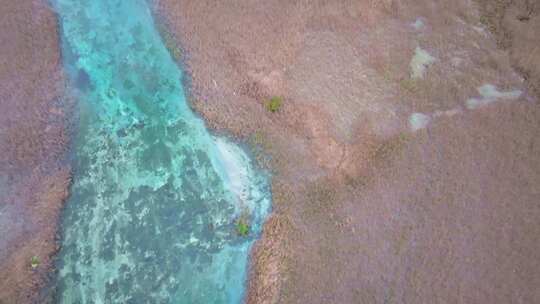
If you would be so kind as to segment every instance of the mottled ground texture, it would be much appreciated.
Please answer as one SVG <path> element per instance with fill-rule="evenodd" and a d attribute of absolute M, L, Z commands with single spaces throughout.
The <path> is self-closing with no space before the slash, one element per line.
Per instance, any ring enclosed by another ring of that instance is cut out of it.
<path fill-rule="evenodd" d="M 540 303 L 540 108 L 534 88 L 538 88 L 538 8 L 529 1 L 493 1 L 504 5 L 490 8 L 489 1 L 366 1 L 306 1 L 268 0 L 264 1 L 160 0 L 158 6 L 166 40 L 173 54 L 185 64 L 191 75 L 193 105 L 214 128 L 248 139 L 261 163 L 273 169 L 274 212 L 254 253 L 247 303 Z M 268 111 L 267 100 L 273 96 L 283 97 L 282 106 L 275 112 Z"/>
<path fill-rule="evenodd" d="M 540 37 L 539 33 L 540 25 L 540 1 L 534 0 L 498 0 L 494 1 L 486 0 L 478 0 L 483 15 L 481 21 L 485 26 L 493 32 L 500 47 L 508 51 L 513 64 L 518 71 L 527 79 L 530 87 L 540 96 Z"/>
<path fill-rule="evenodd" d="M 0 303 L 28 303 L 39 302 L 39 291 L 45 284 L 51 265 L 51 256 L 56 250 L 55 238 L 57 217 L 69 183 L 69 169 L 61 165 L 66 143 L 64 108 L 59 97 L 62 92 L 62 82 L 56 20 L 54 15 L 46 6 L 46 1 L 29 0 L 17 1 L 2 0 L 0 4 L 0 191 Z M 38 266 L 32 269 L 31 258 L 37 256 Z"/>

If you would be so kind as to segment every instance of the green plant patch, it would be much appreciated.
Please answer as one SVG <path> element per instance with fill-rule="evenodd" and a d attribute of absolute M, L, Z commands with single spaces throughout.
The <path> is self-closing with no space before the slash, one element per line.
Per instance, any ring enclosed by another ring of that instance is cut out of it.
<path fill-rule="evenodd" d="M 275 96 L 271 98 L 266 102 L 266 106 L 267 110 L 273 113 L 278 112 L 281 107 L 283 102 L 283 98 L 278 96 Z"/>
<path fill-rule="evenodd" d="M 400 84 L 401 88 L 411 93 L 415 93 L 419 91 L 419 87 L 417 81 L 414 80 L 409 78 L 408 78 L 400 80 Z"/>
<path fill-rule="evenodd" d="M 31 260 L 30 261 L 30 265 L 32 269 L 33 269 L 37 268 L 40 264 L 40 262 L 39 257 L 35 256 L 32 256 Z"/>
<path fill-rule="evenodd" d="M 237 221 L 236 226 L 236 230 L 238 234 L 239 235 L 244 237 L 248 235 L 250 230 L 250 228 L 246 221 L 242 219 L 241 219 Z"/>

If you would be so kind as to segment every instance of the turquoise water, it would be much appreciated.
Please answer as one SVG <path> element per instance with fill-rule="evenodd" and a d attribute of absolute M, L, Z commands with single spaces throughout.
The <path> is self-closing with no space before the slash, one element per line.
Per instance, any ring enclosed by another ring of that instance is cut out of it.
<path fill-rule="evenodd" d="M 270 207 L 270 196 L 266 176 L 255 169 L 243 150 L 226 139 L 210 135 L 200 119 L 193 114 L 187 104 L 181 82 L 182 72 L 169 55 L 157 31 L 147 2 L 143 0 L 54 0 L 53 4 L 60 18 L 64 64 L 79 105 L 77 136 L 74 141 L 74 177 L 62 224 L 62 247 L 59 254 L 56 298 L 63 303 L 241 303 L 244 290 L 249 249 Z M 251 230 L 247 237 L 237 235 L 235 223 L 240 216 L 249 219 Z"/>

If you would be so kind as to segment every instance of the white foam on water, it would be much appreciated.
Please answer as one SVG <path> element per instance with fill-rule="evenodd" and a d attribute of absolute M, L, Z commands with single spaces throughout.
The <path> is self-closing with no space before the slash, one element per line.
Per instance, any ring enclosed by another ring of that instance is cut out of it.
<path fill-rule="evenodd" d="M 427 68 L 436 61 L 436 58 L 432 56 L 426 51 L 419 47 L 417 47 L 410 63 L 411 74 L 411 78 L 416 79 L 423 77 Z"/>
<path fill-rule="evenodd" d="M 249 174 L 244 153 L 236 146 L 225 141 L 224 139 L 216 137 L 215 142 L 218 152 L 222 161 L 223 168 L 225 171 L 225 177 L 230 187 L 231 191 L 240 202 L 244 202 L 246 198 L 247 187 L 249 186 Z"/>
<path fill-rule="evenodd" d="M 224 138 L 216 137 L 214 139 L 221 161 L 225 174 L 224 178 L 237 202 L 236 201 L 237 212 L 242 212 L 242 209 L 247 208 L 250 212 L 257 211 L 256 217 L 261 218 L 268 212 L 270 205 L 269 198 L 265 195 L 264 190 L 257 181 L 257 173 L 252 167 L 251 162 L 247 154 L 237 145 Z"/>
<path fill-rule="evenodd" d="M 421 129 L 423 129 L 427 127 L 431 120 L 431 116 L 421 113 L 414 113 L 410 115 L 409 120 L 409 126 L 412 132 L 415 132 Z"/>
<path fill-rule="evenodd" d="M 496 86 L 490 84 L 486 84 L 481 86 L 477 89 L 482 98 L 471 98 L 466 101 L 466 107 L 471 110 L 479 108 L 498 101 L 505 100 L 514 100 L 520 97 L 523 92 L 520 90 L 516 90 L 504 92 L 499 91 Z"/>

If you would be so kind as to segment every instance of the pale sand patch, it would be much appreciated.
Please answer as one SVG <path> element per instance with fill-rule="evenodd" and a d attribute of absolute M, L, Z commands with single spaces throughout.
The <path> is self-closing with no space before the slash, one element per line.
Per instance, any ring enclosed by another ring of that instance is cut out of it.
<path fill-rule="evenodd" d="M 418 17 L 411 25 L 414 29 L 418 31 L 422 30 L 425 26 L 425 24 L 422 18 Z"/>
<path fill-rule="evenodd" d="M 410 115 L 409 120 L 409 126 L 411 131 L 414 132 L 418 131 L 418 130 L 426 128 L 428 124 L 429 124 L 431 120 L 431 116 L 421 113 L 414 113 Z"/>
<path fill-rule="evenodd" d="M 515 90 L 503 92 L 499 91 L 496 86 L 490 84 L 486 84 L 478 87 L 478 91 L 483 98 L 471 98 L 466 101 L 466 107 L 471 110 L 479 108 L 498 101 L 507 100 L 513 100 L 517 99 L 521 96 L 522 92 L 521 90 Z"/>
<path fill-rule="evenodd" d="M 454 109 L 442 111 L 438 110 L 433 113 L 434 118 L 435 117 L 439 117 L 444 116 L 451 117 L 462 113 L 461 109 L 457 108 L 454 108 Z"/>
<path fill-rule="evenodd" d="M 432 56 L 425 50 L 419 47 L 415 48 L 415 54 L 412 59 L 410 63 L 411 74 L 411 78 L 416 79 L 420 79 L 424 77 L 425 72 L 429 66 L 435 62 L 436 58 Z"/>

